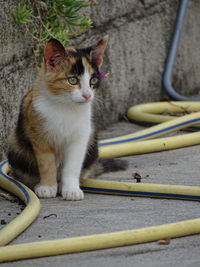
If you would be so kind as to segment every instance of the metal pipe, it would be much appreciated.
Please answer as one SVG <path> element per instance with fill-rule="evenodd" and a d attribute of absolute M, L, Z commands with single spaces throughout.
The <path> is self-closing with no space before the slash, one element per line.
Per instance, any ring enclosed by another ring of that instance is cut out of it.
<path fill-rule="evenodd" d="M 179 6 L 177 15 L 176 19 L 175 28 L 172 38 L 170 46 L 167 57 L 164 71 L 163 76 L 163 86 L 169 96 L 176 100 L 185 101 L 199 101 L 200 97 L 187 97 L 180 94 L 176 92 L 172 86 L 172 73 L 175 60 L 178 47 L 180 40 L 181 34 L 186 13 L 189 1 L 190 0 L 181 0 Z"/>

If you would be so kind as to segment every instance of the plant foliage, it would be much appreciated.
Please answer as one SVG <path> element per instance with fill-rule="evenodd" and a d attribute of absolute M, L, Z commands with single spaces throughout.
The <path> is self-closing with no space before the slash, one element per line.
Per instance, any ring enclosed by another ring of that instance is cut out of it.
<path fill-rule="evenodd" d="M 86 30 L 92 26 L 91 20 L 86 16 L 78 11 L 86 7 L 89 5 L 85 1 L 77 0 L 48 0 L 44 1 L 40 0 L 20 0 L 15 10 L 12 11 L 12 15 L 15 21 L 20 24 L 24 25 L 26 28 L 26 32 L 31 35 L 34 41 L 34 49 L 36 56 L 40 57 L 41 51 L 41 47 L 43 47 L 44 43 L 51 38 L 55 38 L 61 41 L 65 45 L 69 44 L 70 37 L 74 36 Z"/>

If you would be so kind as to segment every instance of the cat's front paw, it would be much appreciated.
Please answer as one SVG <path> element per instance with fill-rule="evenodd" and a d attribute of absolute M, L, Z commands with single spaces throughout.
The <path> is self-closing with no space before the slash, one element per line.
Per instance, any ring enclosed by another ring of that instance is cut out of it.
<path fill-rule="evenodd" d="M 57 185 L 52 186 L 42 185 L 39 184 L 35 186 L 34 190 L 36 194 L 39 198 L 52 198 L 56 197 L 57 191 Z"/>
<path fill-rule="evenodd" d="M 79 188 L 67 188 L 63 187 L 61 191 L 62 198 L 66 200 L 70 200 L 74 201 L 81 200 L 84 198 L 84 194 L 82 190 L 78 187 Z"/>

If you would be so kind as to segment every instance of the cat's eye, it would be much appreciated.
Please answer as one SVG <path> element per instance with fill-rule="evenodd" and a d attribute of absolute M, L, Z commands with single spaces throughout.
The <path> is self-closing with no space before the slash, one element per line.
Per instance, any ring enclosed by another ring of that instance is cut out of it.
<path fill-rule="evenodd" d="M 72 77 L 68 77 L 68 79 L 67 79 L 70 84 L 73 85 L 79 84 L 78 83 L 79 81 L 77 77 L 73 76 Z"/>
<path fill-rule="evenodd" d="M 94 85 L 98 84 L 99 80 L 97 77 L 92 77 L 90 81 L 91 86 L 92 85 Z"/>

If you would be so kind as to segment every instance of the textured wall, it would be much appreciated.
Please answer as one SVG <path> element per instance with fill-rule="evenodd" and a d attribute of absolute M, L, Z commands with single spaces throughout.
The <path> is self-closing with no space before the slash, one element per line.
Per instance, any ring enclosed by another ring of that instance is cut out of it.
<path fill-rule="evenodd" d="M 128 0 L 124 1 L 118 0 L 96 0 L 94 6 L 87 11 L 94 23 L 93 29 L 78 38 L 76 43 L 87 45 L 105 34 L 109 34 L 110 38 L 109 47 L 106 56 L 104 68 L 110 72 L 110 77 L 104 83 L 104 89 L 102 93 L 104 101 L 104 106 L 103 110 L 105 110 L 104 121 L 105 125 L 117 120 L 125 114 L 127 108 L 131 105 L 143 102 L 158 101 L 167 96 L 163 95 L 161 82 L 163 69 L 169 43 L 173 29 L 177 9 L 179 0 Z M 175 65 L 173 83 L 178 92 L 193 94 L 199 92 L 200 82 L 200 77 L 199 73 L 200 65 L 200 55 L 199 51 L 200 39 L 200 18 L 199 14 L 200 10 L 200 1 L 192 0 L 190 2 L 182 36 L 180 48 L 178 51 L 177 61 Z"/>
<path fill-rule="evenodd" d="M 25 38 L 25 32 L 23 28 L 15 24 L 11 16 L 11 11 L 15 8 L 17 1 L 10 0 L 6 1 L 0 1 L 1 6 L 0 11 L 0 30 L 1 34 L 0 43 L 0 160 L 3 152 L 6 148 L 6 142 L 8 133 L 13 127 L 16 121 L 16 116 L 18 112 L 19 108 L 19 104 L 21 99 L 25 92 L 31 87 L 34 71 L 33 64 L 32 51 L 30 42 L 26 36 Z"/>
<path fill-rule="evenodd" d="M 102 89 L 99 93 L 102 99 L 97 110 L 99 115 L 103 110 L 103 121 L 100 115 L 101 127 L 105 126 L 121 118 L 125 113 L 128 107 L 134 104 L 152 101 L 159 101 L 163 96 L 161 82 L 162 72 L 177 9 L 178 0 L 90 0 L 91 6 L 85 11 L 91 18 L 94 23 L 94 27 L 89 31 L 76 38 L 73 42 L 82 47 L 93 43 L 104 35 L 109 34 L 110 38 L 108 50 L 107 50 L 103 69 L 110 72 L 109 78 L 103 80 Z M 0 155 L 6 147 L 6 141 L 7 135 L 15 123 L 20 101 L 24 92 L 31 88 L 34 72 L 32 52 L 29 38 L 25 34 L 23 27 L 15 24 L 12 19 L 10 12 L 15 6 L 18 0 L 0 1 L 1 5 L 0 14 L 0 30 L 1 34 L 0 45 L 0 125 Z M 200 10 L 200 1 L 196 0 L 191 0 L 180 46 L 175 66 L 173 83 L 179 92 L 195 94 L 199 92 L 200 77 L 199 73 L 200 65 L 200 55 L 199 51 L 200 41 L 200 18 L 199 14 Z"/>

